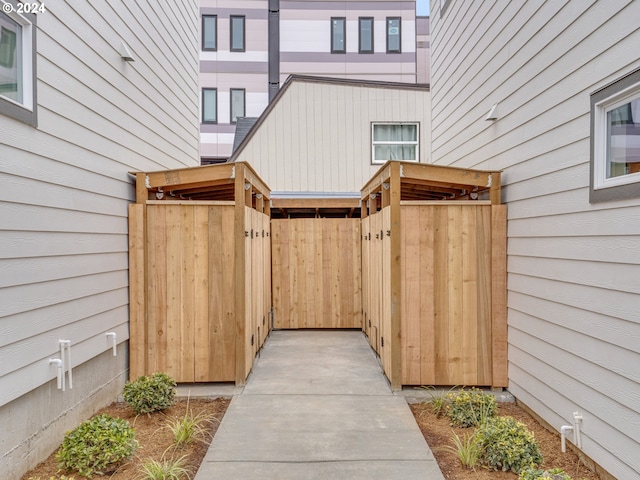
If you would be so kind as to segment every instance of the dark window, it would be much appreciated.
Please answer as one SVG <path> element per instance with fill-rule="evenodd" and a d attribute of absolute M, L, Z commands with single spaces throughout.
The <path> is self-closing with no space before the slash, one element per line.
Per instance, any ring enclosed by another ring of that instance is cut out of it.
<path fill-rule="evenodd" d="M 5 9 L 9 14 L 0 11 L 0 114 L 5 115 L 32 126 L 37 126 L 36 71 L 36 14 L 19 15 L 15 13 L 17 2 L 11 2 L 6 4 L 14 8 Z"/>
<path fill-rule="evenodd" d="M 387 49 L 387 53 L 401 53 L 401 17 L 387 17 L 386 22 L 387 22 L 386 37 Z"/>
<path fill-rule="evenodd" d="M 217 51 L 217 15 L 202 15 L 202 50 L 207 51 Z"/>
<path fill-rule="evenodd" d="M 374 53 L 374 36 L 373 32 L 374 26 L 374 19 L 371 17 L 359 17 L 359 53 Z"/>
<path fill-rule="evenodd" d="M 230 50 L 236 52 L 245 51 L 245 16 L 230 16 Z"/>
<path fill-rule="evenodd" d="M 202 88 L 202 123 L 217 123 L 217 89 L 213 88 Z"/>
<path fill-rule="evenodd" d="M 230 100 L 231 112 L 231 123 L 236 123 L 238 117 L 245 117 L 245 89 L 231 89 L 230 92 L 231 102 Z"/>
<path fill-rule="evenodd" d="M 331 17 L 331 53 L 346 53 L 346 19 L 343 17 Z"/>

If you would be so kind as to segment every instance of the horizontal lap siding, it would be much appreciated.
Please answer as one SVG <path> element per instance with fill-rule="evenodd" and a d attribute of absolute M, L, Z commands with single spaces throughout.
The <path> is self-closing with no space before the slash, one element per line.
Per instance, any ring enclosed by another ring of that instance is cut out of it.
<path fill-rule="evenodd" d="M 583 451 L 617 478 L 640 479 L 640 460 L 632 452 L 640 450 L 640 413 L 636 405 L 640 394 L 640 379 L 632 366 L 640 363 L 640 348 L 634 339 L 640 338 L 640 292 L 637 279 L 640 262 L 640 209 L 637 199 L 595 204 L 589 204 L 589 94 L 640 66 L 636 50 L 640 37 L 638 2 L 534 2 L 451 2 L 441 17 L 436 4 L 432 11 L 432 59 L 433 157 L 438 164 L 503 170 L 503 201 L 508 204 L 509 376 L 510 391 L 557 429 L 571 422 L 574 410 L 583 413 Z M 497 121 L 483 121 L 488 111 L 497 102 Z"/>
<path fill-rule="evenodd" d="M 55 369 L 48 366 L 48 359 L 58 356 L 58 338 L 71 339 L 74 365 L 80 364 L 111 348 L 103 333 L 115 330 L 118 343 L 128 340 L 128 275 L 127 206 L 134 198 L 135 191 L 129 171 L 171 168 L 198 164 L 198 140 L 197 53 L 198 35 L 196 2 L 162 6 L 111 1 L 107 2 L 54 3 L 38 18 L 37 61 L 38 127 L 34 129 L 0 115 L 3 134 L 0 150 L 0 180 L 4 187 L 0 196 L 0 215 L 4 220 L 0 236 L 0 354 L 4 360 L 0 372 L 0 406 L 55 378 Z M 121 38 L 127 42 L 136 61 L 126 64 L 118 53 Z M 79 389 L 84 380 L 74 377 Z"/>

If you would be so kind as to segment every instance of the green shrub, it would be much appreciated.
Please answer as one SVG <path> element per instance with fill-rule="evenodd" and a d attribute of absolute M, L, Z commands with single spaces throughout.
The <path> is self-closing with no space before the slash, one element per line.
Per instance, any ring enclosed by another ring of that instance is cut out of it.
<path fill-rule="evenodd" d="M 123 395 L 124 399 L 137 415 L 163 410 L 171 406 L 176 392 L 175 388 L 176 384 L 175 380 L 166 373 L 155 373 L 149 376 L 142 376 L 133 382 L 127 383 L 124 388 Z"/>
<path fill-rule="evenodd" d="M 529 468 L 520 472 L 519 480 L 572 480 L 570 476 L 561 469 L 541 470 L 534 468 Z"/>
<path fill-rule="evenodd" d="M 463 389 L 453 392 L 447 394 L 447 414 L 452 424 L 459 427 L 465 427 L 478 426 L 487 419 L 495 416 L 497 411 L 497 403 L 493 395 L 485 393 L 478 389 L 474 388 L 467 390 Z"/>
<path fill-rule="evenodd" d="M 532 432 L 523 424 L 508 416 L 501 416 L 488 419 L 478 427 L 475 434 L 482 448 L 481 462 L 491 469 L 506 471 L 510 470 L 518 474 L 523 470 L 536 467 L 542 463 L 542 454 Z"/>
<path fill-rule="evenodd" d="M 113 471 L 125 460 L 131 457 L 138 445 L 133 429 L 126 420 L 112 417 L 106 414 L 102 414 L 80 424 L 77 428 L 66 434 L 63 443 L 56 455 L 57 460 L 61 469 L 78 472 L 80 475 L 91 478 L 94 474 L 101 475 Z"/>

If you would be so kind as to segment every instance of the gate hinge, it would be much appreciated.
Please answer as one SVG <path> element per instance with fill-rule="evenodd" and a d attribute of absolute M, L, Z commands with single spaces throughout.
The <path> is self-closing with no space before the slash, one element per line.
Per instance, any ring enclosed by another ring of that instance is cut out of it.
<path fill-rule="evenodd" d="M 384 347 L 384 337 L 381 337 L 381 347 Z"/>
<path fill-rule="evenodd" d="M 254 335 L 252 335 L 251 340 L 251 344 L 253 347 L 254 343 Z"/>
<path fill-rule="evenodd" d="M 249 236 L 249 232 L 245 230 L 245 237 L 248 237 Z"/>

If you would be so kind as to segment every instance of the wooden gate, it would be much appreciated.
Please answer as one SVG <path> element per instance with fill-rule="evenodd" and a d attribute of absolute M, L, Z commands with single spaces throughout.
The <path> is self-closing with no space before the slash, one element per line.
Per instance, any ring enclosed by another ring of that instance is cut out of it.
<path fill-rule="evenodd" d="M 272 237 L 272 270 L 274 318 L 274 329 L 324 328 L 362 328 L 360 218 L 302 218 L 298 219 L 275 219 L 271 221 Z"/>
<path fill-rule="evenodd" d="M 246 163 L 235 163 L 166 172 L 137 173 L 137 203 L 129 207 L 130 309 L 130 378 L 159 371 L 168 373 L 178 382 L 234 382 L 243 384 L 253 365 L 254 359 L 270 330 L 271 294 L 271 240 L 268 189 Z"/>
<path fill-rule="evenodd" d="M 506 326 L 506 207 L 500 204 L 500 172 L 484 172 L 433 166 L 388 162 L 362 191 L 363 329 L 380 358 L 394 389 L 404 385 L 466 385 L 507 387 Z M 490 200 L 479 200 L 469 194 L 485 190 Z"/>

